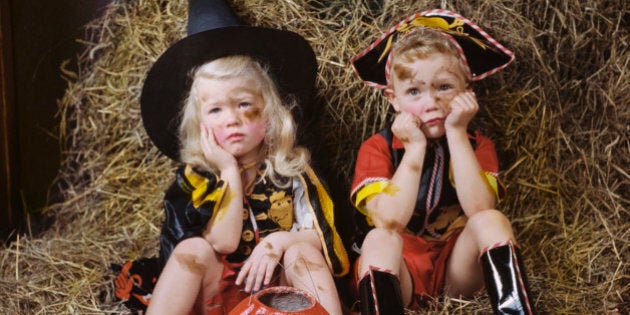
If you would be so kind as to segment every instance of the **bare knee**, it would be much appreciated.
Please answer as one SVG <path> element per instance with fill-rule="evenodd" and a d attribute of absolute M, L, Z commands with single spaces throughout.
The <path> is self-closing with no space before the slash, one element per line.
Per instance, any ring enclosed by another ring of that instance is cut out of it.
<path fill-rule="evenodd" d="M 315 267 L 313 268 L 327 267 L 323 258 L 321 251 L 314 246 L 310 244 L 306 243 L 298 243 L 292 245 L 288 247 L 284 254 L 283 260 L 286 266 L 293 265 L 300 268 L 308 268 Z"/>
<path fill-rule="evenodd" d="M 198 237 L 192 237 L 184 240 L 178 243 L 174 249 L 169 259 L 175 261 L 183 268 L 191 272 L 198 274 L 204 274 L 208 267 L 218 261 L 218 257 L 213 248 L 205 239 Z"/>
<path fill-rule="evenodd" d="M 290 285 L 295 285 L 292 283 L 295 278 L 301 278 L 310 274 L 317 274 L 321 273 L 328 274 L 329 272 L 328 266 L 323 257 L 321 251 L 311 244 L 305 243 L 299 243 L 291 245 L 285 252 L 283 259 L 285 267 L 285 273 Z"/>
<path fill-rule="evenodd" d="M 472 232 L 480 251 L 487 247 L 497 243 L 501 243 L 510 240 L 514 240 L 514 234 L 509 219 L 501 212 L 497 210 L 491 209 L 481 211 L 469 217 L 466 225 L 467 233 Z"/>
<path fill-rule="evenodd" d="M 359 261 L 358 271 L 360 278 L 372 267 L 376 267 L 389 270 L 395 275 L 399 275 L 402 258 L 403 239 L 399 233 L 391 230 L 376 228 L 370 231 L 366 236 L 361 247 L 361 257 Z"/>
<path fill-rule="evenodd" d="M 467 226 L 468 225 L 475 230 L 500 229 L 505 229 L 511 231 L 511 223 L 507 217 L 500 211 L 493 209 L 488 209 L 476 213 L 468 218 Z"/>
<path fill-rule="evenodd" d="M 367 234 L 363 242 L 362 249 L 366 247 L 381 248 L 397 248 L 402 247 L 402 238 L 399 233 L 395 232 L 395 231 L 378 228 L 374 228 Z"/>

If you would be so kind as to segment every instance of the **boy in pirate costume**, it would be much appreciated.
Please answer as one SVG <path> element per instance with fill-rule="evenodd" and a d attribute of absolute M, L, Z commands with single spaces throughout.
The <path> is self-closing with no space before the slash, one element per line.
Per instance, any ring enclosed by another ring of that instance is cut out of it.
<path fill-rule="evenodd" d="M 447 10 L 433 10 L 413 15 L 392 28 L 369 47 L 351 60 L 355 72 L 368 85 L 382 90 L 397 114 L 392 125 L 364 141 L 358 153 L 351 193 L 351 198 L 362 219 L 358 223 L 365 236 L 359 242 L 361 255 L 357 263 L 356 273 L 362 314 L 403 314 L 404 307 L 419 308 L 424 297 L 433 297 L 443 293 L 455 297 L 471 295 L 486 286 L 495 314 L 532 314 L 533 310 L 522 263 L 509 220 L 494 207 L 501 194 L 498 178 L 498 162 L 493 143 L 477 131 L 468 131 L 469 124 L 478 110 L 477 100 L 470 84 L 503 68 L 513 61 L 513 54 L 468 19 Z"/>
<path fill-rule="evenodd" d="M 344 276 L 349 270 L 348 258 L 334 223 L 334 206 L 323 184 L 309 165 L 308 151 L 295 145 L 295 125 L 289 108 L 293 105 L 306 105 L 314 87 L 317 65 L 314 53 L 307 41 L 296 33 L 260 27 L 239 26 L 224 1 L 190 1 L 206 9 L 202 23 L 194 19 L 198 12 L 193 6 L 190 24 L 206 29 L 192 34 L 171 46 L 153 65 L 146 78 L 141 97 L 142 118 L 149 137 L 165 155 L 183 164 L 176 171 L 175 180 L 164 196 L 165 219 L 160 236 L 160 257 L 154 264 L 159 276 L 148 301 L 147 314 L 225 314 L 251 293 L 269 285 L 286 285 L 309 291 L 330 314 L 342 314 L 333 276 Z M 117 296 L 123 299 L 138 298 L 132 291 L 138 278 L 127 264 L 117 279 Z M 145 276 L 144 283 L 154 281 Z"/>

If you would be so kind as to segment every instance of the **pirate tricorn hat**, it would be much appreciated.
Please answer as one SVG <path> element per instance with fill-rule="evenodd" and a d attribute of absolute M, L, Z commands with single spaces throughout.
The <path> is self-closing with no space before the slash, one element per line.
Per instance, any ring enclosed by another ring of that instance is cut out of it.
<path fill-rule="evenodd" d="M 179 119 L 184 100 L 188 95 L 192 83 L 189 77 L 191 70 L 209 61 L 232 55 L 244 55 L 251 56 L 269 69 L 279 91 L 282 96 L 291 95 L 298 100 L 298 104 L 306 106 L 313 90 L 316 77 L 317 67 L 316 57 L 309 43 L 302 36 L 290 31 L 261 27 L 239 25 L 235 16 L 224 0 L 207 0 L 201 1 L 189 0 L 189 13 L 188 36 L 175 43 L 164 52 L 153 65 L 147 74 L 140 98 L 142 119 L 148 135 L 155 146 L 162 152 L 173 160 L 179 160 L 180 142 L 178 138 Z"/>
<path fill-rule="evenodd" d="M 355 72 L 367 85 L 377 88 L 385 88 L 389 79 L 389 58 L 393 44 L 399 38 L 404 36 L 418 27 L 425 27 L 440 31 L 452 41 L 458 49 L 463 60 L 470 70 L 469 79 L 476 81 L 480 80 L 504 68 L 514 60 L 514 54 L 499 43 L 478 26 L 466 18 L 456 13 L 446 10 L 437 9 L 414 14 L 391 28 L 367 48 L 352 58 L 350 62 Z"/>

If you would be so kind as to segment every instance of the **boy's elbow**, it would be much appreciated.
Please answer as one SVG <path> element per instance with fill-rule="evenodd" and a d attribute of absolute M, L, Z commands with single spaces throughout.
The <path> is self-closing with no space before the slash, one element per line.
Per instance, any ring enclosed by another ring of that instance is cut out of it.
<path fill-rule="evenodd" d="M 494 209 L 496 208 L 496 203 L 494 199 L 490 200 L 482 201 L 481 200 L 477 200 L 474 202 L 472 202 L 465 206 L 463 204 L 462 207 L 468 215 L 469 216 L 482 211 Z"/>
<path fill-rule="evenodd" d="M 391 231 L 402 232 L 406 226 L 407 222 L 404 222 L 398 218 L 393 211 L 387 211 L 388 206 L 384 208 L 380 206 L 383 205 L 382 200 L 378 196 L 372 199 L 369 205 L 368 211 L 373 222 L 375 227 Z"/>
<path fill-rule="evenodd" d="M 388 217 L 383 217 L 377 214 L 376 215 L 372 215 L 372 220 L 375 226 L 375 227 L 390 231 L 398 232 L 399 233 L 403 231 L 406 225 L 406 222 L 403 222 L 394 218 Z"/>

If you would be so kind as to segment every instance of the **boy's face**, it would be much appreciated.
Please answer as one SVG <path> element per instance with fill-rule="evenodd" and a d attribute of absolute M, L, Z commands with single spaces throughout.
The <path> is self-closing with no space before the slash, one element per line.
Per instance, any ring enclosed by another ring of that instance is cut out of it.
<path fill-rule="evenodd" d="M 389 101 L 397 112 L 408 112 L 419 118 L 422 123 L 421 129 L 428 138 L 439 138 L 445 134 L 444 120 L 450 112 L 450 102 L 457 95 L 465 91 L 467 87 L 465 76 L 458 64 L 457 60 L 450 55 L 439 53 L 433 53 L 422 59 L 418 59 L 410 63 L 403 64 L 403 71 L 393 70 L 390 86 L 384 91 Z"/>
<path fill-rule="evenodd" d="M 214 136 L 217 143 L 225 150 L 240 160 L 254 160 L 257 156 L 265 136 L 266 126 L 266 120 L 261 116 L 264 108 L 264 101 L 258 85 L 251 79 L 240 77 L 226 79 L 214 79 L 200 78 L 196 85 L 197 96 L 200 102 L 200 121 Z"/>

